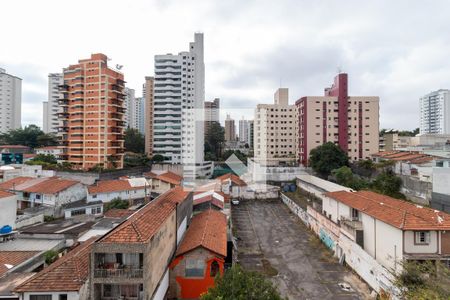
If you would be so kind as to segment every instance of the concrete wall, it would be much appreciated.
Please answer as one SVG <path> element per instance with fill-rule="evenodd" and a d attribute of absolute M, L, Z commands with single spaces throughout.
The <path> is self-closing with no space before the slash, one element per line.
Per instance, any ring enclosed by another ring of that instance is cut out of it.
<path fill-rule="evenodd" d="M 170 171 L 177 174 L 181 176 L 183 175 L 183 165 L 181 164 L 153 164 L 151 170 L 154 171 Z"/>
<path fill-rule="evenodd" d="M 52 300 L 59 300 L 59 295 L 65 294 L 66 295 L 68 300 L 83 300 L 87 299 L 87 297 L 83 298 L 81 296 L 78 292 L 67 292 L 61 291 L 59 292 L 33 292 L 29 293 L 29 292 L 23 294 L 23 296 L 22 300 L 30 300 L 30 296 L 33 295 L 50 295 L 52 296 Z"/>
<path fill-rule="evenodd" d="M 405 231 L 404 234 L 404 250 L 405 254 L 423 253 L 438 253 L 439 247 L 438 232 L 436 231 L 430 231 L 430 243 L 428 244 L 415 244 L 415 232 L 413 231 Z"/>
<path fill-rule="evenodd" d="M 96 201 L 100 200 L 105 203 L 110 202 L 112 199 L 117 198 L 121 198 L 122 200 L 126 200 L 143 199 L 145 196 L 145 187 L 142 187 L 142 189 L 126 191 L 122 191 L 106 193 L 92 194 L 87 194 L 87 200 L 88 202 L 92 201 Z M 149 186 L 147 189 L 149 193 Z"/>
<path fill-rule="evenodd" d="M 387 269 L 389 270 L 393 270 L 398 272 L 401 268 L 399 262 L 401 262 L 403 258 L 403 247 L 402 243 L 403 239 L 402 232 L 401 230 L 391 226 L 381 221 L 377 220 L 375 224 L 376 250 L 375 259 Z"/>
<path fill-rule="evenodd" d="M 303 209 L 299 206 L 291 199 L 285 195 L 283 194 L 281 194 L 281 199 L 295 215 L 297 215 L 304 224 L 308 226 L 309 224 L 309 219 L 307 211 Z"/>
<path fill-rule="evenodd" d="M 36 215 L 25 215 L 19 216 L 19 217 L 16 222 L 16 228 L 18 229 L 27 226 L 39 223 L 43 223 L 44 221 L 44 213 L 40 213 Z"/>
<path fill-rule="evenodd" d="M 0 199 L 0 228 L 6 225 L 7 225 L 11 226 L 14 230 L 16 227 L 16 221 L 17 201 L 17 197 L 18 196 L 14 195 L 13 196 L 5 197 Z"/>
<path fill-rule="evenodd" d="M 428 205 L 431 199 L 432 191 L 432 184 L 429 182 L 422 181 L 417 178 L 411 176 L 399 175 L 402 180 L 402 187 L 401 192 L 406 194 L 405 195 L 413 201 L 426 205 Z"/>
<path fill-rule="evenodd" d="M 176 237 L 175 237 L 177 229 L 176 224 L 176 211 L 174 211 L 167 219 L 161 227 L 158 233 L 156 233 L 152 239 L 152 242 L 148 244 L 144 257 L 145 270 L 144 271 L 144 294 L 145 299 L 151 299 L 155 293 L 157 287 L 163 278 L 169 265 L 171 259 L 176 249 Z"/>

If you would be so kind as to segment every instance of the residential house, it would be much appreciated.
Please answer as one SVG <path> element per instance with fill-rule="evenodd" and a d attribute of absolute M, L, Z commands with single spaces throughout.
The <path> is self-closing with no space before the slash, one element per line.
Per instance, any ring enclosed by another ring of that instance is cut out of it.
<path fill-rule="evenodd" d="M 17 203 L 17 196 L 13 193 L 8 192 L 6 191 L 0 190 L 0 229 L 4 226 L 11 226 L 11 228 L 16 228 Z"/>
<path fill-rule="evenodd" d="M 212 190 L 203 191 L 199 191 L 195 193 L 193 198 L 194 212 L 200 212 L 205 210 L 214 209 L 221 210 L 227 215 L 229 215 L 230 209 L 230 196 L 220 191 L 216 191 L 212 189 Z M 225 213 L 226 210 L 229 213 Z"/>
<path fill-rule="evenodd" d="M 83 243 L 72 250 L 70 252 L 17 287 L 14 291 L 19 294 L 22 300 L 85 300 L 89 299 L 88 289 L 89 287 L 89 254 L 95 238 L 93 238 Z"/>
<path fill-rule="evenodd" d="M 170 265 L 170 284 L 169 299 L 198 299 L 202 293 L 206 292 L 208 288 L 214 286 L 214 279 L 217 274 L 223 274 L 225 259 L 227 255 L 227 217 L 221 212 L 214 210 L 208 210 L 199 214 L 194 217 L 185 237 L 176 251 L 175 257 Z"/>
<path fill-rule="evenodd" d="M 107 180 L 102 180 L 97 182 L 93 185 L 89 186 L 88 189 L 87 202 L 91 202 L 100 200 L 104 203 L 110 202 L 111 200 L 119 198 L 123 200 L 129 201 L 133 203 L 135 202 L 142 201 L 143 202 L 145 197 L 150 195 L 150 186 L 145 178 L 125 178 L 127 179 Z"/>
<path fill-rule="evenodd" d="M 0 184 L 0 189 L 6 190 L 15 193 L 18 197 L 19 209 L 24 209 L 30 207 L 42 206 L 53 207 L 56 214 L 59 214 L 59 210 L 63 204 L 77 201 L 86 197 L 86 190 L 83 184 L 78 181 L 65 179 L 57 177 L 45 177 L 41 178 L 23 177 L 18 177 Z"/>
<path fill-rule="evenodd" d="M 221 186 L 221 191 L 226 194 L 232 197 L 233 198 L 238 198 L 244 193 L 247 186 L 247 183 L 240 178 L 240 177 L 236 175 L 231 173 L 228 173 L 223 175 L 216 178 L 216 180 L 220 182 Z"/>
<path fill-rule="evenodd" d="M 75 217 L 80 216 L 86 216 L 101 217 L 103 214 L 103 203 L 101 200 L 88 202 L 86 199 L 84 199 L 77 201 L 73 202 L 63 205 L 64 216 L 66 219 Z"/>
<path fill-rule="evenodd" d="M 39 154 L 48 155 L 52 155 L 56 158 L 59 159 L 60 154 L 62 154 L 62 150 L 60 147 L 56 146 L 46 146 L 48 147 L 35 148 L 35 152 L 38 156 Z"/>
<path fill-rule="evenodd" d="M 163 194 L 146 205 L 108 233 L 94 243 L 91 254 L 91 299 L 102 299 L 106 300 L 119 299 L 164 299 L 168 289 L 169 281 L 169 264 L 175 252 L 177 245 L 177 236 L 183 223 L 187 224 L 190 217 L 188 202 L 192 203 L 189 193 L 184 191 L 179 187 Z M 180 215 L 183 210 L 185 215 Z"/>
<path fill-rule="evenodd" d="M 149 182 L 151 185 L 151 189 L 152 193 L 161 194 L 177 186 L 178 186 L 182 185 L 183 177 L 177 174 L 170 171 L 168 171 L 163 173 L 157 174 L 151 172 L 146 174 L 144 174 L 148 179 L 149 177 Z"/>
<path fill-rule="evenodd" d="M 358 245 L 381 265 L 395 274 L 400 271 L 403 260 L 442 260 L 450 266 L 450 214 L 436 210 L 368 191 L 349 192 L 345 191 L 327 192 L 323 203 L 321 215 L 316 215 L 320 227 L 319 231 L 323 240 L 329 240 L 330 248 L 334 249 L 340 258 L 343 253 L 347 259 L 351 257 L 352 253 L 346 253 L 345 248 L 341 244 L 344 237 Z"/>

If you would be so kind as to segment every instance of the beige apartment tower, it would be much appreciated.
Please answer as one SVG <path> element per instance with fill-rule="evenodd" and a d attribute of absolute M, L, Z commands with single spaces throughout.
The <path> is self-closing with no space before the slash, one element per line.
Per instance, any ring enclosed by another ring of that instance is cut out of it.
<path fill-rule="evenodd" d="M 108 67 L 108 57 L 103 54 L 92 54 L 91 58 L 79 60 L 78 64 L 72 65 L 64 69 L 64 82 L 60 87 L 59 111 L 58 116 L 59 122 L 58 133 L 63 151 L 62 157 L 64 161 L 71 163 L 74 169 L 88 170 L 93 167 L 100 166 L 104 168 L 123 168 L 124 138 L 124 83 L 124 75 Z"/>
<path fill-rule="evenodd" d="M 144 89 L 145 113 L 145 152 L 149 157 L 153 157 L 153 127 L 154 99 L 154 77 L 147 76 L 145 79 Z"/>
<path fill-rule="evenodd" d="M 231 119 L 230 115 L 227 115 L 227 117 L 225 121 L 225 140 L 226 142 L 235 141 L 236 139 L 235 119 Z"/>
<path fill-rule="evenodd" d="M 277 164 L 281 162 L 286 162 L 295 161 L 295 157 L 297 150 L 298 117 L 297 116 L 297 110 L 295 105 L 289 105 L 288 88 L 279 88 L 274 95 L 274 104 L 258 104 L 255 112 L 253 141 L 254 143 L 254 150 L 255 160 L 269 164 Z"/>

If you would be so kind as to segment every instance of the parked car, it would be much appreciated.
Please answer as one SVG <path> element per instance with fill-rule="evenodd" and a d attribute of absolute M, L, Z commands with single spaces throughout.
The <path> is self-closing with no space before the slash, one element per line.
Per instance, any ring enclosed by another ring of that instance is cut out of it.
<path fill-rule="evenodd" d="M 240 203 L 238 199 L 232 199 L 232 201 L 231 201 L 233 205 L 239 205 L 239 203 Z"/>

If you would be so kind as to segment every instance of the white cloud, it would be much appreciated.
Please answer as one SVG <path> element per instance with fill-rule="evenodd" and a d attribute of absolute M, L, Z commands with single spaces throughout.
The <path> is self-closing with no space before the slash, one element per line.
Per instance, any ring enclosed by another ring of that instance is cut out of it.
<path fill-rule="evenodd" d="M 273 92 L 281 84 L 290 88 L 291 102 L 305 95 L 320 95 L 324 87 L 330 85 L 338 68 L 348 72 L 350 77 L 350 92 L 354 95 L 379 95 L 381 99 L 381 126 L 410 129 L 418 126 L 418 98 L 429 91 L 441 88 L 450 88 L 450 61 L 445 59 L 450 49 L 449 23 L 447 14 L 450 4 L 446 1 L 344 1 L 252 0 L 248 1 L 232 0 L 180 0 L 86 1 L 66 2 L 46 0 L 6 1 L 2 4 L 2 23 L 9 25 L 2 30 L 2 44 L 0 48 L 0 66 L 24 79 L 23 90 L 23 123 L 42 123 L 42 101 L 46 96 L 46 79 L 49 72 L 57 72 L 81 58 L 89 57 L 90 53 L 103 52 L 112 58 L 112 63 L 122 64 L 128 85 L 140 94 L 144 76 L 153 74 L 153 58 L 155 54 L 179 52 L 186 49 L 195 31 L 203 31 L 205 35 L 206 85 L 207 100 L 220 96 L 223 107 L 253 109 L 256 103 L 272 101 Z M 241 115 L 232 115 L 238 120 Z"/>

